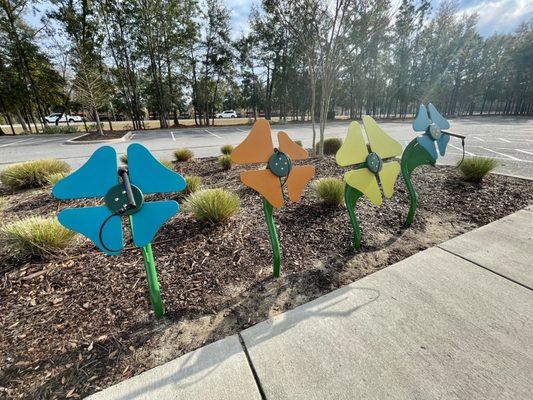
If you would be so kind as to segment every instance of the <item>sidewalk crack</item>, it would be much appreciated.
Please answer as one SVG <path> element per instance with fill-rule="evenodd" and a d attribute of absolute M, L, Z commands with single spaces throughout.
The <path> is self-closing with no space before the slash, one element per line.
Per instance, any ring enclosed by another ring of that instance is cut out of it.
<path fill-rule="evenodd" d="M 240 333 L 238 333 L 238 335 L 239 341 L 244 352 L 249 366 L 255 381 L 258 390 L 260 394 L 262 400 L 267 400 L 267 398 L 265 394 L 257 373 L 253 364 L 247 348 L 244 340 Z"/>
<path fill-rule="evenodd" d="M 436 247 L 466 261 L 484 269 L 505 279 L 516 284 L 525 288 L 533 291 L 533 288 L 530 287 L 509 277 L 502 274 L 488 267 L 482 265 L 466 257 L 460 255 L 454 252 L 442 247 L 438 244 Z"/>

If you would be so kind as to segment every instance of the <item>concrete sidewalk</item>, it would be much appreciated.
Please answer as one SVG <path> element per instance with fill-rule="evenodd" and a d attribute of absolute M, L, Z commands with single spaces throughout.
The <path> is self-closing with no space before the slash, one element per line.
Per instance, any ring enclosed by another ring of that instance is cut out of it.
<path fill-rule="evenodd" d="M 533 206 L 486 226 L 429 249 L 304 305 L 217 342 L 93 395 L 92 399 L 336 399 L 526 399 L 533 398 L 533 241 Z"/>

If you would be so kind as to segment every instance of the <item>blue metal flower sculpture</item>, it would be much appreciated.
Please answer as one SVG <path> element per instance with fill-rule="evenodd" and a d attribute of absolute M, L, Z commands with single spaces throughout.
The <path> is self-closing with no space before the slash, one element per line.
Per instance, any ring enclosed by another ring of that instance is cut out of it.
<path fill-rule="evenodd" d="M 428 111 L 422 103 L 419 108 L 418 114 L 412 125 L 415 132 L 424 132 L 423 134 L 417 137 L 417 142 L 428 151 L 428 152 L 435 161 L 438 157 L 435 144 L 437 144 L 439 152 L 441 156 L 445 155 L 447 145 L 450 139 L 450 135 L 442 133 L 442 130 L 449 129 L 450 125 L 449 123 L 437 110 L 432 103 L 428 103 Z"/>
<path fill-rule="evenodd" d="M 59 213 L 58 220 L 64 226 L 85 236 L 94 242 L 98 248 L 108 255 L 118 255 L 124 247 L 122 216 L 128 216 L 134 245 L 142 249 L 153 308 L 157 315 L 163 315 L 164 310 L 160 296 L 151 245 L 151 241 L 163 224 L 180 210 L 177 201 L 144 201 L 144 195 L 149 194 L 174 192 L 183 190 L 186 186 L 184 178 L 179 174 L 165 167 L 141 144 L 131 144 L 127 149 L 128 167 L 118 168 L 116 151 L 112 147 L 106 146 L 99 148 L 82 167 L 56 184 L 51 193 L 59 199 L 103 198 L 105 205 L 79 208 L 67 208 Z"/>
<path fill-rule="evenodd" d="M 422 103 L 419 108 L 418 114 L 412 125 L 415 132 L 424 132 L 409 143 L 403 152 L 400 164 L 403 178 L 409 192 L 410 198 L 410 206 L 405 225 L 408 226 L 412 224 L 417 206 L 417 194 L 411 180 L 411 175 L 415 168 L 422 165 L 430 165 L 434 166 L 438 157 L 437 148 L 441 156 L 444 156 L 451 136 L 461 139 L 463 150 L 463 160 L 464 158 L 465 136 L 446 131 L 450 126 L 449 122 L 443 117 L 430 102 L 427 109 Z"/>

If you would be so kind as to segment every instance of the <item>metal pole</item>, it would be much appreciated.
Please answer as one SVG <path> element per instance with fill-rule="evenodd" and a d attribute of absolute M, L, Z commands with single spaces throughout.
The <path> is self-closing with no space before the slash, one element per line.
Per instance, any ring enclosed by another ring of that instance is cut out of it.
<path fill-rule="evenodd" d="M 280 245 L 278 236 L 273 216 L 273 206 L 263 197 L 263 206 L 265 218 L 268 227 L 268 231 L 273 253 L 273 274 L 276 278 L 280 276 L 281 258 Z"/>
<path fill-rule="evenodd" d="M 160 292 L 156 268 L 151 245 L 150 243 L 142 248 L 142 252 L 143 256 L 147 279 L 150 296 L 152 307 L 156 316 L 160 317 L 164 315 L 165 311 L 164 305 L 161 297 Z"/>

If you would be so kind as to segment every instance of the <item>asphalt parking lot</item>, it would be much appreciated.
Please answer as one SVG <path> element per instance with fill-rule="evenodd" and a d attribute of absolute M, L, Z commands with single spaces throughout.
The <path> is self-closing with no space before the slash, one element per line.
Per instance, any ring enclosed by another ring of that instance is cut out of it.
<path fill-rule="evenodd" d="M 533 178 L 533 118 L 519 118 L 473 117 L 466 118 L 450 119 L 451 131 L 467 136 L 465 151 L 466 156 L 483 156 L 495 158 L 500 162 L 497 172 Z M 234 126 L 204 128 L 185 128 L 173 130 L 155 130 L 134 132 L 131 141 L 111 144 L 119 154 L 125 153 L 130 142 L 138 142 L 150 149 L 157 157 L 171 159 L 175 148 L 186 147 L 194 151 L 196 157 L 214 156 L 219 154 L 220 146 L 226 144 L 238 145 L 250 129 L 246 126 Z M 74 168 L 81 166 L 93 151 L 104 144 L 84 144 L 68 145 L 63 142 L 70 138 L 63 135 L 30 135 L 16 137 L 8 136 L 0 137 L 0 170 L 13 163 L 44 158 L 56 158 L 65 160 Z M 411 121 L 384 121 L 379 124 L 386 132 L 401 142 L 404 147 L 416 136 L 411 127 Z M 272 132 L 284 130 L 295 140 L 302 140 L 305 147 L 310 147 L 312 142 L 312 130 L 310 124 L 273 125 Z M 454 165 L 463 157 L 460 139 L 451 138 L 446 156 L 439 159 L 440 164 Z M 326 137 L 345 137 L 349 121 L 335 121 L 327 125 Z"/>

